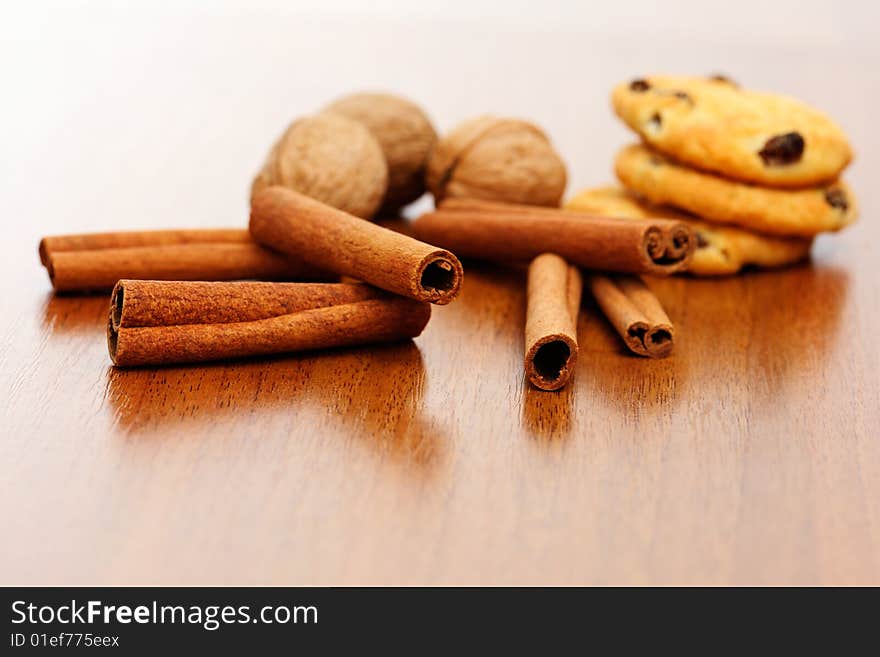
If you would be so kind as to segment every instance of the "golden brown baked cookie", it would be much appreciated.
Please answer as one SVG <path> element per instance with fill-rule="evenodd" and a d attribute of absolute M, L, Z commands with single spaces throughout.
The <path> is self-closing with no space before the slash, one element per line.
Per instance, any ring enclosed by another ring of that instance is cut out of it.
<path fill-rule="evenodd" d="M 631 192 L 617 186 L 609 186 L 582 190 L 565 204 L 566 209 L 625 219 L 652 218 L 666 218 L 685 222 L 691 225 L 697 233 L 698 246 L 687 272 L 699 276 L 734 275 L 747 265 L 767 268 L 784 266 L 800 261 L 808 255 L 812 244 L 812 238 L 788 238 L 765 236 L 729 226 L 714 225 L 671 209 L 652 206 Z"/>
<path fill-rule="evenodd" d="M 736 225 L 755 231 L 775 235 L 808 237 L 824 231 L 835 231 L 853 222 L 857 215 L 856 200 L 851 190 L 842 180 L 820 187 L 797 190 L 770 189 L 738 182 L 685 167 L 641 145 L 632 145 L 624 148 L 618 155 L 615 164 L 616 174 L 624 186 L 658 205 L 670 205 L 689 212 L 707 221 Z"/>
<path fill-rule="evenodd" d="M 738 180 L 785 188 L 816 186 L 836 179 L 852 158 L 852 151 L 845 133 L 825 114 L 789 97 L 746 90 L 721 77 L 709 78 L 666 76 L 651 76 L 619 85 L 612 92 L 614 111 L 653 148 L 691 166 Z"/>

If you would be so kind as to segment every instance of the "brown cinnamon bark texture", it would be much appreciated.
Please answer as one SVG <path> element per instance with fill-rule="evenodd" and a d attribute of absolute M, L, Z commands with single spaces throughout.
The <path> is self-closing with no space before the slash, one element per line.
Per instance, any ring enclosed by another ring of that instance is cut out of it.
<path fill-rule="evenodd" d="M 592 275 L 587 282 L 600 308 L 631 351 L 639 355 L 660 358 L 668 356 L 672 351 L 674 344 L 674 327 L 657 298 L 644 283 L 641 279 L 635 276 L 614 276 Z"/>
<path fill-rule="evenodd" d="M 542 390 L 556 390 L 562 388 L 572 376 L 578 356 L 577 331 L 577 318 L 581 300 L 582 282 L 581 272 L 556 254 L 541 254 L 533 260 L 528 269 L 527 305 L 525 334 L 525 371 L 531 383 Z"/>
<path fill-rule="evenodd" d="M 526 260 L 545 252 L 557 253 L 573 265 L 596 270 L 635 273 L 669 274 L 686 269 L 696 247 L 696 239 L 692 229 L 682 222 L 660 219 L 648 219 L 623 222 L 610 218 L 563 210 L 462 199 L 449 199 L 441 204 L 438 210 L 419 217 L 413 224 L 415 235 L 421 239 L 444 246 L 463 256 L 500 261 Z"/>
<path fill-rule="evenodd" d="M 461 264 L 452 253 L 387 229 L 326 205 L 286 188 L 270 187 L 255 194 L 252 200 L 250 231 L 257 241 L 276 250 L 298 257 L 316 266 L 369 283 L 377 287 L 418 300 L 441 304 L 450 302 L 459 292 L 463 275 Z"/>
<path fill-rule="evenodd" d="M 219 228 L 217 229 L 180 229 L 113 232 L 66 235 L 44 237 L 39 244 L 39 252 L 42 264 L 47 265 L 49 254 L 72 251 L 93 251 L 103 249 L 152 246 L 164 246 L 201 243 L 252 243 L 248 230 L 231 228 L 227 229 Z"/>
<path fill-rule="evenodd" d="M 216 282 L 191 282 L 123 280 L 115 287 L 112 297 L 115 302 L 110 315 L 114 327 L 144 327 L 241 322 L 257 320 L 311 309 L 356 302 L 388 296 L 375 288 L 361 284 L 325 283 Z"/>
<path fill-rule="evenodd" d="M 232 283 L 121 280 L 112 293 L 108 324 L 108 350 L 115 366 L 134 366 L 211 361 L 399 340 L 420 335 L 430 316 L 430 305 L 389 294 L 362 284 Z"/>
<path fill-rule="evenodd" d="M 264 248 L 254 242 L 246 230 L 213 230 L 149 231 L 64 236 L 44 238 L 40 244 L 40 255 L 56 292 L 111 290 L 119 279 L 224 281 L 243 279 L 332 281 L 336 276 L 302 261 Z"/>

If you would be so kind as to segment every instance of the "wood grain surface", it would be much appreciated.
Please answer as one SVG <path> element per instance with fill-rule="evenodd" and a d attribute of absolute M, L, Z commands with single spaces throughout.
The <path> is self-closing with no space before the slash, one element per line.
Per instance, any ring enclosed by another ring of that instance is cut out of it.
<path fill-rule="evenodd" d="M 72 41 L 63 16 L 3 47 L 33 58 L 4 124 L 2 297 L 0 301 L 0 519 L 0 584 L 880 584 L 880 389 L 878 264 L 880 147 L 876 133 L 878 50 L 839 43 L 664 42 L 580 37 L 577 33 L 499 33 L 489 49 L 477 27 L 461 28 L 460 47 L 440 58 L 431 27 L 328 25 L 217 15 L 187 25 L 115 18 L 114 30 L 75 23 L 96 41 Z M 653 69 L 692 71 L 695 64 L 755 85 L 799 95 L 831 112 L 851 135 L 860 158 L 848 176 L 860 197 L 861 221 L 847 232 L 818 239 L 811 262 L 787 269 L 718 280 L 649 279 L 677 328 L 674 357 L 658 361 L 632 357 L 590 300 L 584 302 L 578 329 L 580 353 L 573 384 L 557 394 L 537 391 L 525 383 L 522 361 L 526 271 L 466 262 L 462 296 L 434 313 L 426 332 L 414 342 L 203 366 L 118 371 L 110 366 L 104 334 L 106 296 L 54 297 L 35 250 L 40 234 L 147 227 L 245 225 L 248 180 L 284 122 L 351 89 L 385 87 L 408 93 L 427 106 L 442 129 L 486 109 L 529 117 L 546 127 L 572 168 L 569 195 L 580 186 L 607 182 L 614 150 L 629 139 L 607 108 L 612 83 Z M 329 44 L 331 36 L 347 46 L 297 79 L 300 50 Z M 515 89 L 490 74 L 512 64 L 521 72 Z M 523 43 L 546 62 L 565 61 L 565 71 L 526 62 Z M 272 58 L 287 70 L 282 90 L 262 64 Z M 456 74 L 467 61 L 476 61 L 469 81 Z M 370 49 L 399 33 L 395 48 Z M 113 62 L 98 56 L 115 47 Z"/>

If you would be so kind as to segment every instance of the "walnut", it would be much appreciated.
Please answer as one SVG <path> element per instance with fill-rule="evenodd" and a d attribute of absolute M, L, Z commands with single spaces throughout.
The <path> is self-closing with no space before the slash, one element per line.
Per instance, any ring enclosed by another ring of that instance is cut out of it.
<path fill-rule="evenodd" d="M 295 120 L 272 148 L 262 169 L 254 180 L 251 189 L 251 198 L 258 191 L 270 185 L 284 186 L 362 218 L 371 219 L 379 208 L 388 186 L 388 171 L 384 155 L 377 139 L 360 123 L 335 114 L 322 114 Z"/>
<path fill-rule="evenodd" d="M 357 93 L 342 98 L 329 105 L 324 111 L 346 116 L 365 125 L 377 139 L 382 148 L 388 166 L 389 178 L 388 190 L 383 203 L 382 211 L 393 212 L 419 198 L 425 192 L 424 171 L 428 156 L 437 139 L 436 131 L 425 113 L 415 104 L 401 97 L 382 93 Z"/>
<path fill-rule="evenodd" d="M 521 120 L 482 116 L 462 123 L 437 143 L 429 159 L 427 169 L 427 185 L 438 203 L 445 197 L 467 197 L 537 205 L 558 206 L 566 185 L 566 167 L 544 133 L 535 125 Z"/>

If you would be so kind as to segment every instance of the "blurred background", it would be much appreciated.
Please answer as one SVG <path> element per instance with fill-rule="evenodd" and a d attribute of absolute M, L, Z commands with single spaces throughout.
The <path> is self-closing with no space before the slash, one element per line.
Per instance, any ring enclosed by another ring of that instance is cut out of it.
<path fill-rule="evenodd" d="M 337 96 L 364 89 L 396 91 L 423 105 L 441 132 L 468 116 L 489 112 L 534 120 L 550 134 L 569 166 L 569 194 L 581 187 L 610 181 L 613 154 L 632 137 L 612 115 L 607 97 L 615 82 L 654 72 L 723 73 L 749 87 L 796 94 L 830 113 L 851 135 L 858 159 L 849 176 L 859 190 L 861 164 L 877 150 L 873 112 L 849 111 L 866 102 L 879 83 L 880 57 L 876 34 L 880 10 L 875 2 L 764 1 L 566 2 L 562 0 L 474 0 L 416 4 L 402 0 L 309 0 L 301 2 L 227 0 L 175 2 L 31 2 L 5 6 L 0 21 L 0 70 L 4 89 L 0 125 L 0 188 L 6 212 L 2 222 L 31 223 L 33 237 L 56 231 L 83 231 L 123 226 L 240 225 L 246 220 L 248 184 L 274 139 L 294 117 L 316 111 Z"/>

